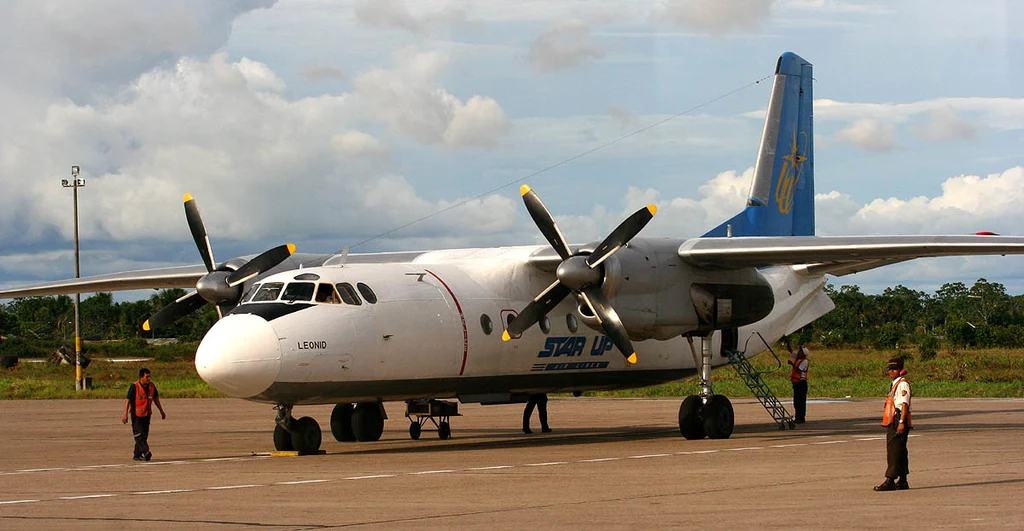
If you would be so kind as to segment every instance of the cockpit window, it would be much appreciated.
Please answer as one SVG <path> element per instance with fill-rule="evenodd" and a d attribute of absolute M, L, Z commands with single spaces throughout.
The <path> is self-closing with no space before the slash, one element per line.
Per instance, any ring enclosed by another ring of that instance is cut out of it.
<path fill-rule="evenodd" d="M 362 301 L 356 291 L 349 282 L 335 284 L 342 300 L 345 304 L 360 305 Z"/>
<path fill-rule="evenodd" d="M 312 300 L 316 284 L 309 282 L 291 282 L 286 287 L 281 297 L 281 301 L 308 301 Z"/>
<path fill-rule="evenodd" d="M 318 285 L 316 295 L 315 301 L 319 303 L 332 304 L 341 304 L 341 299 L 335 289 L 331 284 L 322 283 Z"/>
<path fill-rule="evenodd" d="M 282 282 L 269 282 L 261 285 L 259 289 L 252 298 L 252 302 L 265 301 L 273 301 L 277 299 L 284 285 Z"/>
<path fill-rule="evenodd" d="M 373 304 L 377 303 L 377 298 L 375 294 L 371 288 L 367 285 L 363 283 L 357 283 L 358 290 L 363 296 L 368 303 Z"/>
<path fill-rule="evenodd" d="M 240 304 L 250 301 L 248 300 L 258 291 L 260 284 L 253 284 L 243 295 L 240 299 L 239 305 Z"/>

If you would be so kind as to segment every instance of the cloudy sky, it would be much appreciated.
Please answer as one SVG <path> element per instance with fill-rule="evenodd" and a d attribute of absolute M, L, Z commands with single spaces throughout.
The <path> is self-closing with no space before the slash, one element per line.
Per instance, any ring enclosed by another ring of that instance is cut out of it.
<path fill-rule="evenodd" d="M 200 262 L 184 220 L 182 194 L 195 195 L 220 261 L 292 241 L 304 252 L 403 250 L 542 243 L 518 195 L 524 181 L 540 193 L 571 242 L 598 240 L 630 212 L 651 201 L 660 209 L 644 235 L 695 237 L 738 211 L 746 198 L 770 87 L 766 81 L 782 51 L 794 51 L 814 63 L 818 234 L 965 234 L 984 230 L 1024 236 L 1024 5 L 1010 0 L 854 0 L 542 0 L 418 1 L 384 0 L 180 0 L 7 0 L 0 26 L 0 286 L 11 286 L 72 276 L 72 194 L 59 184 L 77 164 L 88 184 L 80 192 L 83 275 Z M 948 280 L 972 283 L 981 276 L 1005 284 L 1013 294 L 1024 293 L 1024 258 L 925 259 L 839 279 L 873 293 L 898 283 L 931 292 Z"/>

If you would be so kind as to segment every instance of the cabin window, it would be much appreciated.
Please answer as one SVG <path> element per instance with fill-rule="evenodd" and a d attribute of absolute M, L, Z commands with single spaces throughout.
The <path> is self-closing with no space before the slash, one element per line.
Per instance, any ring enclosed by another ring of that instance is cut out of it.
<path fill-rule="evenodd" d="M 357 287 L 359 292 L 368 303 L 374 304 L 378 301 L 377 297 L 371 288 L 367 285 L 363 283 L 357 283 Z"/>
<path fill-rule="evenodd" d="M 356 305 L 361 305 L 362 301 L 356 291 L 350 283 L 345 282 L 336 284 L 336 287 L 341 299 L 345 304 Z"/>
<path fill-rule="evenodd" d="M 261 285 L 259 289 L 252 299 L 253 302 L 262 301 L 273 301 L 277 299 L 280 294 L 284 284 L 279 282 L 269 282 Z"/>
<path fill-rule="evenodd" d="M 341 304 L 341 299 L 332 284 L 322 283 L 317 286 L 315 301 L 319 303 L 332 304 Z"/>
<path fill-rule="evenodd" d="M 312 300 L 316 284 L 309 282 L 292 282 L 287 285 L 281 297 L 281 301 L 308 301 Z"/>
<path fill-rule="evenodd" d="M 541 318 L 539 325 L 541 329 L 544 334 L 550 333 L 551 327 L 550 319 L 546 315 Z"/>
<path fill-rule="evenodd" d="M 240 299 L 239 305 L 240 304 L 250 301 L 249 300 L 258 290 L 261 284 L 253 284 L 243 295 Z"/>
<path fill-rule="evenodd" d="M 566 314 L 566 322 L 568 329 L 570 333 L 576 333 L 578 329 L 578 322 L 574 314 Z"/>
<path fill-rule="evenodd" d="M 481 314 L 480 321 L 481 327 L 485 335 L 490 335 L 493 330 L 493 324 L 491 318 L 486 314 Z"/>

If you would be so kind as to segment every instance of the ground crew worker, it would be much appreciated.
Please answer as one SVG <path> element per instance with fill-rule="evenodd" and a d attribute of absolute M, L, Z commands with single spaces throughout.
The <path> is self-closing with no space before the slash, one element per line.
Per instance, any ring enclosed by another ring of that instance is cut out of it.
<path fill-rule="evenodd" d="M 552 430 L 548 427 L 546 406 L 548 399 L 546 394 L 530 394 L 528 398 L 527 404 L 524 411 L 523 418 L 523 432 L 526 434 L 532 434 L 530 427 L 530 423 L 533 411 L 536 405 L 543 433 L 550 433 Z"/>
<path fill-rule="evenodd" d="M 787 348 L 790 352 L 792 358 L 787 362 L 792 366 L 790 379 L 793 387 L 793 400 L 795 412 L 795 423 L 805 423 L 808 384 L 807 379 L 809 363 L 808 356 L 809 350 L 801 343 L 795 351 L 792 347 L 788 336 L 785 340 Z"/>
<path fill-rule="evenodd" d="M 153 403 L 159 409 L 162 419 L 167 418 L 160 402 L 156 386 L 151 381 L 151 371 L 147 368 L 140 368 L 139 373 L 139 379 L 128 387 L 122 423 L 127 424 L 130 416 L 135 443 L 133 460 L 140 461 L 150 461 L 152 455 L 148 443 L 148 439 Z"/>
<path fill-rule="evenodd" d="M 887 453 L 887 467 L 883 483 L 873 488 L 877 491 L 909 490 L 907 477 L 909 473 L 909 465 L 907 445 L 911 423 L 911 388 L 907 379 L 903 359 L 890 359 L 887 371 L 888 376 L 893 379 L 884 407 L 882 425 L 887 427 L 886 445 Z"/>

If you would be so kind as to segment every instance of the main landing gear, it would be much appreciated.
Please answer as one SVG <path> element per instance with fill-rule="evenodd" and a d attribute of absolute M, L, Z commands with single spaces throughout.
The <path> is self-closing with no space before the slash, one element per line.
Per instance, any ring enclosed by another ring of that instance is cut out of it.
<path fill-rule="evenodd" d="M 362 441 L 378 441 L 382 435 L 384 423 L 387 417 L 382 404 L 378 402 L 346 403 L 336 405 L 331 416 L 331 432 L 335 439 L 341 442 Z M 277 413 L 273 438 L 275 449 L 279 451 L 297 451 L 301 453 L 315 453 L 319 450 L 322 440 L 322 431 L 316 420 L 311 417 L 294 418 L 291 414 L 293 405 L 280 404 L 276 407 Z"/>
<path fill-rule="evenodd" d="M 726 396 L 713 394 L 711 386 L 711 364 L 712 354 L 711 335 L 703 338 L 701 352 L 698 356 L 691 336 L 686 337 L 701 379 L 701 394 L 688 396 L 682 403 L 679 410 L 679 432 L 687 439 L 701 439 L 706 437 L 713 439 L 726 439 L 732 435 L 734 427 L 734 413 L 730 402 Z"/>

